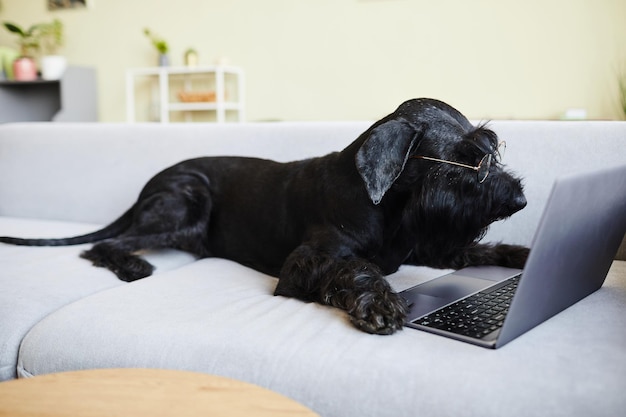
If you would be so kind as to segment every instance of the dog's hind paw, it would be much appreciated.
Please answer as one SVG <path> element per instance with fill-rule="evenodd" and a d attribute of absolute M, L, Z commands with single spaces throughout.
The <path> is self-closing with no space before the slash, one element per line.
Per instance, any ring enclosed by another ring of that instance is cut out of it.
<path fill-rule="evenodd" d="M 395 293 L 391 292 L 365 292 L 356 298 L 355 304 L 352 308 L 348 310 L 352 324 L 359 329 L 368 333 L 383 335 L 389 335 L 402 328 L 404 324 L 407 312 L 407 307 L 405 301 Z"/>
<path fill-rule="evenodd" d="M 125 282 L 131 282 L 151 275 L 155 267 L 148 262 L 134 254 L 111 250 L 105 244 L 98 244 L 91 249 L 81 253 L 81 258 L 90 260 L 94 266 L 107 268 L 111 271 L 121 280 Z"/>

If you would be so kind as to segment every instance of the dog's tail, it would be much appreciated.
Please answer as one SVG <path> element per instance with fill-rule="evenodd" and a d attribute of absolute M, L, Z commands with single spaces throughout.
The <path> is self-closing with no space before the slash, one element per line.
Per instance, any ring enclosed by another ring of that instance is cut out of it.
<path fill-rule="evenodd" d="M 134 206 L 112 223 L 100 230 L 87 234 L 79 236 L 67 238 L 39 239 L 29 239 L 10 237 L 0 237 L 0 243 L 4 243 L 23 246 L 65 246 L 82 244 L 87 243 L 91 243 L 118 236 L 131 226 L 133 218 Z"/>

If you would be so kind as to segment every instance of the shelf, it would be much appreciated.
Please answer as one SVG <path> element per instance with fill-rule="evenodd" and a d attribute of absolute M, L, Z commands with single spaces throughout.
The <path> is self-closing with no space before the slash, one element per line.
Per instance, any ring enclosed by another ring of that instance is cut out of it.
<path fill-rule="evenodd" d="M 37 85 L 58 84 L 61 80 L 48 80 L 38 79 L 36 80 L 28 81 L 24 81 L 4 80 L 0 81 L 0 86 L 10 86 L 8 87 L 15 86 L 17 87 L 22 86 Z"/>
<path fill-rule="evenodd" d="M 197 102 L 193 103 L 173 102 L 168 105 L 170 111 L 215 111 L 219 109 L 217 108 L 222 108 L 226 110 L 241 110 L 241 105 L 237 103 L 225 103 L 219 104 L 215 102 Z"/>
<path fill-rule="evenodd" d="M 235 112 L 236 121 L 244 121 L 244 75 L 242 69 L 237 67 L 216 65 L 217 66 L 187 67 L 157 67 L 128 69 L 126 76 L 126 94 L 127 118 L 128 122 L 136 122 L 136 117 L 135 113 L 137 104 L 135 96 L 136 85 L 135 80 L 138 76 L 152 78 L 152 98 L 150 102 L 151 112 L 149 120 L 155 120 L 164 123 L 170 123 L 170 112 L 197 112 L 204 111 L 215 112 L 215 121 L 219 123 L 226 122 L 226 112 Z M 215 101 L 207 102 L 184 102 L 172 101 L 178 89 L 189 91 L 198 90 L 197 84 L 202 81 L 211 85 L 209 91 L 215 91 Z M 189 113 L 186 117 L 187 121 L 192 121 Z M 174 86 L 184 84 L 179 88 Z M 158 115 L 154 114 L 158 109 Z"/>
<path fill-rule="evenodd" d="M 4 80 L 0 81 L 0 123 L 48 121 L 57 122 L 78 122 L 97 121 L 97 87 L 95 70 L 91 68 L 69 66 L 60 80 L 47 80 L 39 79 L 31 81 L 20 81 Z"/>
<path fill-rule="evenodd" d="M 180 67 L 156 67 L 138 68 L 127 70 L 137 76 L 144 75 L 157 75 L 162 74 L 175 75 L 180 75 L 197 74 L 221 72 L 231 74 L 239 74 L 243 75 L 243 71 L 241 68 L 232 66 L 220 66 L 217 65 L 213 66 L 191 67 L 178 66 Z"/>

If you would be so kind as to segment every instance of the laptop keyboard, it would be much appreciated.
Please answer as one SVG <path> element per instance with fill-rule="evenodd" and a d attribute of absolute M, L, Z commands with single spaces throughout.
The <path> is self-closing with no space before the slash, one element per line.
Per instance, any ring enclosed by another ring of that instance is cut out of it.
<path fill-rule="evenodd" d="M 412 323 L 457 334 L 480 339 L 502 327 L 505 317 L 508 312 L 511 300 L 516 290 L 521 274 L 503 281 L 494 286 L 442 308 L 412 322 Z"/>

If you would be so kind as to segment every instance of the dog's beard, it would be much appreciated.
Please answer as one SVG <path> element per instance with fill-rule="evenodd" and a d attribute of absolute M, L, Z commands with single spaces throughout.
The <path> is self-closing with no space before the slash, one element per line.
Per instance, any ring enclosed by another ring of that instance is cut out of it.
<path fill-rule="evenodd" d="M 429 242 L 437 242 L 441 240 L 440 245 L 444 246 L 463 247 L 483 237 L 487 231 L 490 223 L 487 219 L 477 216 L 464 204 L 456 204 L 456 200 L 445 192 L 429 191 L 425 193 L 414 193 L 405 213 L 405 225 L 412 231 L 414 236 L 422 237 Z"/>

